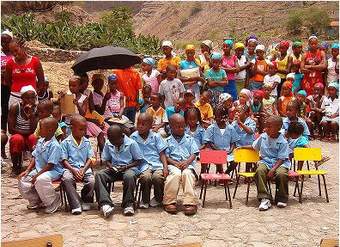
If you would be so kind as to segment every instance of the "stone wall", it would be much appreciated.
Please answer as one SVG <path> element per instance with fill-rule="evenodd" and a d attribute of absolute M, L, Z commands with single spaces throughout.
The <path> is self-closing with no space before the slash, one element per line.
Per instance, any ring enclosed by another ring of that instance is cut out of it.
<path fill-rule="evenodd" d="M 67 50 L 58 49 L 50 48 L 30 47 L 26 47 L 28 54 L 33 55 L 39 57 L 41 61 L 46 62 L 56 62 L 61 63 L 74 60 L 82 53 L 85 51 Z"/>

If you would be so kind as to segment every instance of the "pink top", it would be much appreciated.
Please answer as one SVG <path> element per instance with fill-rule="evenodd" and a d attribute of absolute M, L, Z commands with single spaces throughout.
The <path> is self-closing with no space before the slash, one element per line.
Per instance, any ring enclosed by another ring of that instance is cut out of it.
<path fill-rule="evenodd" d="M 161 73 L 154 69 L 153 69 L 149 77 L 146 73 L 142 76 L 142 78 L 145 83 L 150 85 L 152 89 L 152 93 L 158 93 L 159 91 L 159 83 L 157 77 L 157 76 Z"/>
<path fill-rule="evenodd" d="M 237 61 L 237 57 L 234 55 L 230 55 L 232 56 L 227 57 L 223 55 L 222 60 L 222 67 L 228 68 L 227 67 L 235 68 L 236 66 Z M 228 80 L 235 80 L 235 73 L 227 73 L 227 76 Z"/>
<path fill-rule="evenodd" d="M 104 111 L 104 116 L 105 118 L 110 117 L 112 117 L 114 113 L 118 114 L 119 113 L 121 109 L 120 104 L 120 98 L 124 96 L 122 92 L 116 91 L 116 93 L 111 93 L 111 98 L 107 101 L 106 106 L 105 113 Z"/>

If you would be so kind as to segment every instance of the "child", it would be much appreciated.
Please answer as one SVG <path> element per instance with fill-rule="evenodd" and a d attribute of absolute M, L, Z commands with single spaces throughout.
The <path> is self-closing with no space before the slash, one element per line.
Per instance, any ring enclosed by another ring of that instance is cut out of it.
<path fill-rule="evenodd" d="M 303 147 L 307 147 L 309 143 L 309 141 L 307 137 L 303 135 L 304 130 L 304 126 L 301 123 L 297 122 L 291 122 L 289 125 L 286 135 L 289 146 L 289 152 L 290 160 L 292 160 L 294 149 L 294 148 L 299 147 L 299 148 Z M 302 168 L 303 162 L 301 165 L 300 163 L 302 162 L 298 162 L 298 170 L 301 170 Z"/>
<path fill-rule="evenodd" d="M 240 105 L 242 106 L 247 105 L 249 107 L 250 107 L 252 98 L 252 94 L 251 91 L 245 88 L 244 88 L 240 91 L 239 98 L 238 100 L 234 102 L 234 106 L 236 107 Z"/>
<path fill-rule="evenodd" d="M 160 100 L 160 96 L 157 92 L 156 94 L 152 94 L 150 100 L 151 105 L 146 111 L 146 113 L 152 116 L 153 118 L 152 130 L 155 132 L 162 131 L 162 130 L 164 127 L 166 122 L 168 122 L 167 116 L 165 110 L 161 107 Z"/>
<path fill-rule="evenodd" d="M 133 208 L 134 198 L 135 182 L 140 172 L 137 167 L 141 164 L 143 157 L 142 153 L 137 143 L 130 138 L 124 135 L 120 126 L 114 123 L 108 130 L 108 139 L 105 144 L 101 157 L 104 163 L 107 168 L 96 173 L 95 176 L 95 185 L 94 185 L 97 203 L 105 218 L 108 218 L 113 212 L 114 207 L 110 196 L 110 192 L 107 187 L 107 183 L 113 183 L 118 180 L 123 180 L 123 198 L 122 207 L 124 208 L 123 213 L 126 216 L 134 215 L 134 206 Z"/>
<path fill-rule="evenodd" d="M 201 118 L 200 113 L 198 109 L 194 107 L 195 108 L 190 108 L 185 111 L 184 116 L 186 124 L 185 133 L 191 136 L 195 139 L 198 148 L 203 150 L 204 146 L 203 140 L 205 131 L 201 126 L 202 121 Z"/>
<path fill-rule="evenodd" d="M 53 98 L 53 94 L 51 90 L 49 88 L 49 81 L 47 77 L 45 75 L 45 78 L 44 83 L 38 83 L 37 86 L 37 94 L 39 103 L 40 103 L 46 100 L 51 100 Z"/>
<path fill-rule="evenodd" d="M 3 130 L 1 130 L 1 158 L 3 159 L 7 159 L 6 151 L 5 148 L 8 141 L 8 136 L 7 136 L 5 131 Z"/>
<path fill-rule="evenodd" d="M 257 123 L 257 127 L 259 131 L 259 133 L 262 133 L 264 125 L 263 112 L 263 91 L 259 90 L 255 90 L 253 94 L 253 100 L 251 106 L 251 110 L 253 114 L 253 117 Z"/>
<path fill-rule="evenodd" d="M 268 120 L 266 125 L 265 132 L 261 134 L 259 138 L 255 140 L 252 146 L 255 150 L 260 152 L 261 156 L 261 159 L 258 163 L 255 175 L 255 179 L 257 187 L 257 198 L 262 201 L 259 206 L 259 211 L 267 211 L 271 206 L 271 202 L 270 204 L 271 197 L 267 187 L 267 179 L 275 179 L 276 186 L 275 202 L 278 208 L 283 208 L 287 206 L 288 196 L 288 171 L 290 166 L 289 155 L 289 148 L 288 143 L 284 137 L 280 132 L 282 125 L 282 120 L 280 116 L 271 116 Z"/>
<path fill-rule="evenodd" d="M 228 152 L 227 161 L 229 164 L 225 173 L 230 174 L 231 171 L 235 169 L 236 164 L 233 160 L 233 155 L 232 153 L 234 149 L 236 144 L 240 139 L 239 135 L 236 132 L 233 126 L 228 123 L 228 119 L 224 119 L 223 108 L 220 106 L 215 109 L 215 123 L 208 127 L 205 133 L 204 138 L 204 144 L 206 144 L 206 147 L 217 150 L 224 150 Z M 223 173 L 223 165 L 216 165 L 216 173 Z"/>
<path fill-rule="evenodd" d="M 79 115 L 73 115 L 71 121 L 71 134 L 61 143 L 62 153 L 62 163 L 65 169 L 62 177 L 62 181 L 68 200 L 71 209 L 71 213 L 74 215 L 82 214 L 82 210 L 89 210 L 89 203 L 93 203 L 94 191 L 94 176 L 91 167 L 91 159 L 94 155 L 92 149 L 90 141 L 85 137 L 87 126 L 86 128 L 87 123 L 85 118 Z M 82 181 L 84 185 L 81 191 L 81 202 L 76 189 L 76 181 Z"/>
<path fill-rule="evenodd" d="M 178 113 L 183 116 L 184 116 L 185 107 L 185 103 L 184 98 L 180 98 L 174 102 L 174 106 L 170 106 L 165 109 L 167 117 L 167 119 L 171 119 L 170 118 L 173 114 Z"/>
<path fill-rule="evenodd" d="M 327 89 L 328 93 L 328 97 L 323 100 L 321 107 L 325 115 L 322 118 L 321 122 L 320 123 L 323 128 L 324 134 L 326 140 L 332 140 L 330 141 L 336 140 L 336 137 L 338 133 L 339 123 L 339 103 L 338 94 L 337 96 L 339 86 L 338 82 L 333 82 L 328 85 Z"/>
<path fill-rule="evenodd" d="M 298 115 L 299 109 L 299 105 L 296 99 L 288 103 L 287 107 L 286 116 L 288 117 L 283 118 L 282 131 L 281 129 L 282 134 L 285 134 L 287 131 L 290 123 L 293 122 L 298 122 L 302 124 L 304 128 L 304 130 L 303 135 L 307 138 L 308 138 L 310 134 L 308 126 L 303 118 L 300 118 Z"/>
<path fill-rule="evenodd" d="M 151 86 L 147 84 L 143 86 L 142 91 L 142 97 L 144 98 L 139 98 L 140 109 L 140 113 L 142 113 L 146 112 L 146 110 L 150 105 L 150 98 L 152 90 Z"/>
<path fill-rule="evenodd" d="M 194 169 L 196 164 L 196 160 L 199 150 L 194 139 L 185 133 L 185 119 L 179 114 L 175 114 L 170 117 L 171 136 L 166 139 L 167 146 L 166 155 L 168 164 L 169 174 L 166 179 L 164 190 L 164 197 L 163 202 L 165 211 L 171 214 L 177 214 L 177 208 L 176 203 L 180 186 L 182 183 L 183 193 L 183 197 L 184 215 L 196 215 L 198 199 L 195 193 L 195 183 L 197 180 L 197 175 Z"/>
<path fill-rule="evenodd" d="M 184 107 L 184 111 L 190 108 L 195 107 L 194 103 L 193 102 L 195 98 L 195 97 L 192 90 L 191 89 L 187 89 L 184 94 L 184 99 L 185 103 Z"/>
<path fill-rule="evenodd" d="M 151 87 L 151 93 L 158 93 L 159 91 L 159 86 L 161 79 L 161 75 L 159 71 L 153 68 L 155 65 L 155 61 L 153 58 L 149 57 L 145 58 L 144 58 L 141 65 L 141 68 L 144 73 L 142 77 L 143 82 L 144 80 L 144 85 L 150 85 Z"/>
<path fill-rule="evenodd" d="M 41 137 L 38 142 L 35 149 L 32 154 L 33 158 L 31 160 L 29 165 L 26 170 L 19 175 L 18 180 L 19 180 L 18 185 L 19 191 L 23 198 L 28 200 L 29 204 L 26 208 L 31 209 L 37 209 L 45 206 L 45 213 L 52 213 L 56 212 L 61 204 L 61 199 L 58 192 L 57 193 L 52 185 L 52 181 L 58 180 L 61 176 L 63 169 L 60 163 L 62 150 L 54 135 L 58 126 L 57 120 L 51 117 L 41 119 Z"/>
<path fill-rule="evenodd" d="M 263 94 L 264 96 L 262 101 L 263 109 L 263 123 L 265 123 L 266 119 L 268 119 L 269 116 L 278 115 L 278 113 L 276 107 L 276 102 L 275 98 L 271 96 L 272 90 L 272 85 L 270 84 L 265 83 L 263 89 Z"/>
<path fill-rule="evenodd" d="M 264 77 L 268 72 L 268 63 L 265 59 L 264 54 L 265 56 L 265 49 L 264 45 L 257 45 L 255 49 L 256 55 L 256 59 L 250 62 L 252 63 L 251 67 L 251 71 L 253 75 L 250 79 L 248 89 L 251 91 L 258 90 L 262 89 Z"/>
<path fill-rule="evenodd" d="M 281 95 L 278 100 L 278 107 L 277 105 L 278 112 L 282 117 L 286 117 L 286 111 L 287 105 L 290 101 L 296 99 L 293 97 L 292 90 L 292 83 L 289 81 L 287 81 L 283 83 L 281 91 Z"/>
<path fill-rule="evenodd" d="M 338 60 L 339 50 L 339 43 L 333 43 L 331 46 L 331 56 L 327 61 L 327 85 L 331 83 L 336 81 L 339 82 L 339 66 L 337 69 L 336 66 L 337 65 L 339 58 Z"/>
<path fill-rule="evenodd" d="M 239 43 L 236 43 L 234 48 L 235 50 L 235 54 L 237 58 L 237 62 L 239 66 L 239 71 L 235 76 L 237 91 L 238 95 L 240 93 L 241 89 L 245 87 L 246 80 L 247 76 L 247 69 L 250 67 L 251 63 L 249 62 L 244 54 L 244 48 L 245 48 L 243 43 L 237 42 Z"/>
<path fill-rule="evenodd" d="M 307 97 L 307 94 L 305 90 L 299 90 L 296 96 L 296 99 L 298 103 L 299 107 L 299 111 L 298 113 L 299 117 L 303 118 L 307 124 L 310 132 L 311 134 L 311 138 L 314 138 L 313 123 L 309 118 L 310 108 L 310 106 L 306 97 Z"/>
<path fill-rule="evenodd" d="M 264 81 L 263 83 L 271 86 L 271 94 L 270 94 L 275 100 L 278 96 L 278 92 L 277 87 L 281 82 L 281 79 L 279 75 L 275 73 L 277 72 L 277 70 L 276 66 L 276 62 L 272 62 L 268 64 L 268 74 L 264 76 Z"/>
<path fill-rule="evenodd" d="M 100 114 L 104 114 L 105 109 L 106 108 L 102 109 L 102 105 L 104 97 L 104 93 L 102 92 L 104 84 L 104 76 L 101 74 L 94 74 L 92 77 L 92 83 L 91 83 L 94 90 L 93 91 L 90 95 L 89 98 L 89 104 L 91 113 L 93 111 L 99 112 L 98 113 Z M 112 79 L 112 77 L 116 78 L 115 75 L 108 77 L 108 80 Z"/>
<path fill-rule="evenodd" d="M 236 142 L 236 146 L 239 147 L 251 145 L 254 141 L 255 139 L 256 123 L 250 116 L 250 107 L 246 105 L 239 105 L 236 109 L 235 119 L 232 125 L 234 128 L 236 132 L 240 139 Z"/>
<path fill-rule="evenodd" d="M 211 56 L 211 58 L 212 68 L 206 71 L 205 76 L 206 81 L 207 79 L 207 85 L 212 95 L 211 99 L 211 103 L 213 107 L 217 107 L 220 94 L 224 92 L 224 86 L 228 83 L 227 76 L 225 70 L 221 69 L 221 64 L 222 56 L 220 53 L 214 52 Z"/>
<path fill-rule="evenodd" d="M 232 98 L 230 94 L 226 93 L 224 93 L 219 96 L 219 106 L 222 106 L 223 110 L 223 118 L 229 120 L 230 123 L 234 120 L 235 108 L 233 104 Z"/>
<path fill-rule="evenodd" d="M 175 101 L 176 101 L 181 97 L 182 97 L 185 90 L 183 84 L 179 79 L 175 78 L 177 74 L 177 68 L 173 65 L 168 65 L 166 70 L 167 74 L 167 78 L 161 82 L 159 89 L 159 94 L 163 96 L 164 98 L 164 105 L 166 109 L 169 106 L 173 106 Z"/>
<path fill-rule="evenodd" d="M 318 129 L 319 138 L 320 137 L 322 137 L 322 129 L 320 123 L 323 116 L 323 111 L 321 108 L 322 103 L 326 97 L 323 93 L 324 92 L 324 88 L 323 84 L 319 83 L 315 83 L 313 87 L 313 94 L 308 96 L 307 97 L 310 107 L 311 112 L 309 116 L 310 120 L 314 123 L 315 128 Z"/>
<path fill-rule="evenodd" d="M 61 130 L 62 130 L 63 134 L 62 136 L 61 134 L 60 141 L 61 141 L 65 139 L 66 136 L 67 138 L 66 132 L 67 126 L 65 122 L 63 120 L 62 122 L 62 117 L 61 110 L 59 104 L 53 104 L 53 108 L 52 115 L 58 122 L 58 125 Z"/>
<path fill-rule="evenodd" d="M 213 117 L 213 111 L 212 107 L 209 102 L 210 102 L 210 92 L 207 90 L 206 90 L 201 93 L 200 98 L 194 105 L 199 109 L 201 115 L 202 123 L 202 127 L 206 128 L 205 129 L 211 124 Z"/>
<path fill-rule="evenodd" d="M 144 159 L 140 169 L 141 173 L 139 177 L 139 180 L 141 184 L 142 200 L 139 206 L 140 208 L 145 209 L 150 208 L 148 206 L 155 207 L 161 204 L 163 200 L 164 182 L 165 178 L 169 174 L 168 170 L 166 157 L 165 154 L 165 150 L 167 147 L 162 137 L 158 134 L 152 131 L 151 130 L 153 119 L 149 114 L 145 113 L 141 113 L 138 117 L 137 122 L 137 130 L 129 137 L 136 141 L 143 155 Z M 154 188 L 154 197 L 150 202 L 150 195 L 152 184 Z"/>
<path fill-rule="evenodd" d="M 301 73 L 299 69 L 300 67 L 300 63 L 295 63 L 293 62 L 291 66 L 291 73 L 288 74 L 286 79 L 289 80 L 293 75 L 292 91 L 294 95 L 301 89 L 301 82 L 303 78 L 303 74 Z"/>

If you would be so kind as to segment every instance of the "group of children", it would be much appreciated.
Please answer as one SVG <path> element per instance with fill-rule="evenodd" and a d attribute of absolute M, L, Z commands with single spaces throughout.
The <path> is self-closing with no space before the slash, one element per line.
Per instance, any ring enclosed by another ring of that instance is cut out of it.
<path fill-rule="evenodd" d="M 184 211 L 186 215 L 196 214 L 198 201 L 195 191 L 195 183 L 200 179 L 195 170 L 200 150 L 206 148 L 227 151 L 226 170 L 222 165 L 216 166 L 216 172 L 230 174 L 237 166 L 233 158 L 235 148 L 252 148 L 259 151 L 261 156 L 255 175 L 260 203 L 259 210 L 270 209 L 270 195 L 266 188 L 266 177 L 274 177 L 278 186 L 275 201 L 278 207 L 286 207 L 288 198 L 288 172 L 294 147 L 307 147 L 316 129 L 328 139 L 334 139 L 338 132 L 339 107 L 338 102 L 338 81 L 328 83 L 325 96 L 323 83 L 315 83 L 311 95 L 300 89 L 297 62 L 291 68 L 292 75 L 283 70 L 281 62 L 265 60 L 265 46 L 257 44 L 253 47 L 254 39 L 250 37 L 248 49 L 244 52 L 245 45 L 226 39 L 223 44 L 223 55 L 212 51 L 212 42 L 204 41 L 201 46 L 204 56 L 195 57 L 195 47 L 188 45 L 186 49 L 186 60 L 181 61 L 172 52 L 172 42 L 164 41 L 162 47 L 165 57 L 158 62 L 158 69 L 154 68 L 155 60 L 149 57 L 144 58 L 141 66 L 143 83 L 137 99 L 139 114 L 136 122 L 126 113 L 128 96 L 121 91 L 116 73 L 107 77 L 107 92 L 104 91 L 105 77 L 99 73 L 92 76 L 93 91 L 88 89 L 89 78 L 85 75 L 73 76 L 69 81 L 69 92 L 74 95 L 75 115 L 61 115 L 60 102 L 66 93 L 59 92 L 56 99 L 48 90 L 48 85 L 35 91 L 33 87 L 22 89 L 22 102 L 10 108 L 8 121 L 10 133 L 20 133 L 11 137 L 10 144 L 11 156 L 16 172 L 20 171 L 23 152 L 27 143 L 33 156 L 27 169 L 19 174 L 19 191 L 29 202 L 28 208 L 34 209 L 44 207 L 47 213 L 54 213 L 61 204 L 61 199 L 52 186 L 53 181 L 61 179 L 73 214 L 79 214 L 84 210 L 88 210 L 95 197 L 101 211 L 106 218 L 113 213 L 113 203 L 110 197 L 110 185 L 118 180 L 123 180 L 123 196 L 122 205 L 124 215 L 133 215 L 135 211 L 134 193 L 137 179 L 141 185 L 142 197 L 139 207 L 143 209 L 163 205 L 166 211 L 173 214 L 178 212 L 177 199 L 180 187 L 182 187 Z M 106 168 L 94 174 L 92 166 L 95 160 L 89 137 L 96 137 L 102 160 Z M 281 58 L 287 60 L 287 42 L 279 45 Z M 295 53 L 302 45 L 295 42 L 293 46 L 293 57 L 300 57 L 302 53 Z M 76 191 L 76 182 L 84 182 L 80 197 Z M 201 164 L 201 173 L 207 172 L 207 164 Z M 154 198 L 150 199 L 150 190 L 154 187 Z M 235 46 L 235 56 L 230 53 Z M 27 135 L 34 128 L 34 134 Z M 36 99 L 40 103 L 35 107 Z"/>

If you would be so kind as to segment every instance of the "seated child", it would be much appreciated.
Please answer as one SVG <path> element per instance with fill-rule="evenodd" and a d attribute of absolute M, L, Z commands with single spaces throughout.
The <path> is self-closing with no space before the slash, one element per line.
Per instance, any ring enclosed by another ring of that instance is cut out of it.
<path fill-rule="evenodd" d="M 262 90 L 254 90 L 253 95 L 253 100 L 251 106 L 251 111 L 253 115 L 253 119 L 255 120 L 257 124 L 257 128 L 260 134 L 261 132 L 262 134 L 264 126 L 263 109 L 263 98 L 264 94 Z"/>
<path fill-rule="evenodd" d="M 269 74 L 265 75 L 263 84 L 269 86 L 270 86 L 271 90 L 270 96 L 271 96 L 275 99 L 279 98 L 278 97 L 278 95 L 277 86 L 281 83 L 281 79 L 280 76 L 276 73 L 277 71 L 277 65 L 275 61 L 272 62 L 268 64 L 269 68 L 268 73 Z"/>
<path fill-rule="evenodd" d="M 287 117 L 283 118 L 282 130 L 281 131 L 282 134 L 285 135 L 291 122 L 298 122 L 302 124 L 304 128 L 303 137 L 304 135 L 307 139 L 308 138 L 310 134 L 309 129 L 306 123 L 302 117 L 301 119 L 298 115 L 299 106 L 297 100 L 292 100 L 294 101 L 290 101 L 287 106 Z"/>
<path fill-rule="evenodd" d="M 79 115 L 73 115 L 71 119 L 71 134 L 61 143 L 62 153 L 62 163 L 65 169 L 62 178 L 63 186 L 65 190 L 71 210 L 71 213 L 75 215 L 81 214 L 82 210 L 89 210 L 89 203 L 93 203 L 94 191 L 94 176 L 91 167 L 91 158 L 93 157 L 93 153 L 90 141 L 85 136 L 87 127 L 86 126 L 87 123 L 85 118 Z M 76 182 L 82 181 L 84 185 L 81 191 L 81 202 L 76 189 Z"/>
<path fill-rule="evenodd" d="M 278 113 L 276 107 L 276 100 L 272 95 L 271 97 L 272 87 L 270 84 L 265 83 L 263 87 L 263 92 L 264 96 L 262 101 L 263 107 L 263 123 L 265 123 L 266 119 L 268 119 L 269 116 L 278 115 Z"/>
<path fill-rule="evenodd" d="M 137 123 L 137 130 L 129 137 L 136 141 L 143 155 L 144 159 L 142 163 L 141 173 L 139 179 L 141 186 L 142 196 L 142 200 L 139 207 L 143 209 L 149 208 L 149 206 L 154 207 L 158 206 L 162 203 L 163 199 L 164 183 L 165 178 L 168 174 L 167 161 L 166 162 L 165 150 L 167 147 L 162 137 L 157 133 L 151 131 L 153 120 L 152 116 L 146 113 L 142 113 L 138 116 Z M 150 198 L 151 188 L 153 184 L 154 190 L 154 197 L 150 202 Z"/>
<path fill-rule="evenodd" d="M 198 109 L 194 107 L 190 108 L 185 111 L 184 116 L 186 123 L 185 133 L 191 136 L 195 139 L 197 146 L 199 149 L 203 149 L 205 145 L 204 145 L 203 141 L 205 130 L 205 129 L 201 127 L 201 123 L 202 123 L 201 119 L 201 115 Z"/>
<path fill-rule="evenodd" d="M 44 83 L 38 83 L 37 86 L 37 94 L 39 103 L 40 103 L 47 100 L 51 100 L 53 98 L 53 94 L 50 88 L 49 87 L 49 82 L 47 77 L 45 75 L 45 78 Z"/>
<path fill-rule="evenodd" d="M 66 124 L 62 119 L 61 109 L 59 104 L 53 104 L 53 108 L 52 115 L 58 122 L 58 125 L 61 130 L 62 130 L 63 134 L 64 135 L 61 135 L 60 141 L 64 140 L 67 136 L 66 129 L 67 129 L 67 125 Z"/>
<path fill-rule="evenodd" d="M 110 192 L 107 187 L 107 183 L 113 183 L 118 180 L 123 180 L 123 198 L 122 207 L 124 208 L 123 213 L 124 215 L 129 216 L 134 215 L 134 198 L 135 182 L 140 172 L 137 166 L 141 164 L 143 157 L 142 153 L 138 145 L 135 141 L 123 134 L 122 128 L 118 124 L 113 124 L 108 130 L 108 139 L 105 144 L 101 157 L 104 163 L 107 168 L 96 173 L 95 176 L 95 192 L 98 205 L 105 218 L 110 216 L 113 212 L 114 206 L 110 197 Z"/>
<path fill-rule="evenodd" d="M 161 107 L 160 100 L 160 96 L 157 92 L 156 94 L 152 94 L 150 100 L 151 106 L 145 112 L 153 117 L 153 122 L 152 129 L 154 132 L 164 132 L 164 127 L 165 125 L 168 121 L 167 116 L 165 110 Z M 163 134 L 161 133 L 160 134 L 163 136 Z"/>
<path fill-rule="evenodd" d="M 280 132 L 282 125 L 282 120 L 280 116 L 271 116 L 268 120 L 266 124 L 265 132 L 260 135 L 258 139 L 256 139 L 252 146 L 255 150 L 259 151 L 261 155 L 261 159 L 258 164 L 255 175 L 255 179 L 257 186 L 257 198 L 262 201 L 259 206 L 259 211 L 267 211 L 271 206 L 270 200 L 272 199 L 267 186 L 267 179 L 275 179 L 276 187 L 275 202 L 279 208 L 283 208 L 287 206 L 288 196 L 288 171 L 290 167 L 289 154 L 289 146 L 287 141 Z"/>
<path fill-rule="evenodd" d="M 144 58 L 141 65 L 141 68 L 144 73 L 142 76 L 142 80 L 144 81 L 144 85 L 150 85 L 152 90 L 151 93 L 154 94 L 159 92 L 159 85 L 161 80 L 161 76 L 159 71 L 158 70 L 154 68 L 155 64 L 155 60 L 153 58 L 149 57 L 145 58 Z"/>
<path fill-rule="evenodd" d="M 167 78 L 161 82 L 159 89 L 159 93 L 164 99 L 164 107 L 166 108 L 170 106 L 173 106 L 176 101 L 181 97 L 182 97 L 185 90 L 183 83 L 177 78 L 176 79 L 177 71 L 177 70 L 176 66 L 172 65 L 168 65 L 166 70 L 167 76 Z"/>
<path fill-rule="evenodd" d="M 298 115 L 303 119 L 304 119 L 308 127 L 311 134 L 311 138 L 314 138 L 313 123 L 309 118 L 309 116 L 310 108 L 306 98 L 307 96 L 307 94 L 305 90 L 299 90 L 296 95 L 296 99 L 298 103 L 299 106 L 299 110 Z"/>
<path fill-rule="evenodd" d="M 5 147 L 8 141 L 8 136 L 6 134 L 5 130 L 1 130 L 1 158 L 6 159 L 7 159 L 6 150 L 5 152 Z"/>
<path fill-rule="evenodd" d="M 223 108 L 220 106 L 215 109 L 214 113 L 215 117 L 215 123 L 208 127 L 205 133 L 204 138 L 204 143 L 208 149 L 209 148 L 216 150 L 224 150 L 228 153 L 227 157 L 227 161 L 229 164 L 225 173 L 230 174 L 231 171 L 235 169 L 236 165 L 233 160 L 233 155 L 232 153 L 237 143 L 240 139 L 239 135 L 236 132 L 233 126 L 228 123 L 228 119 L 224 119 L 223 112 Z M 216 173 L 223 173 L 223 165 L 216 165 Z"/>
<path fill-rule="evenodd" d="M 146 110 L 150 105 L 150 98 L 152 90 L 151 86 L 148 84 L 147 84 L 143 86 L 142 91 L 142 98 L 139 98 L 140 113 L 142 113 L 146 112 Z"/>
<path fill-rule="evenodd" d="M 177 214 L 177 208 L 176 204 L 178 194 L 181 184 L 183 189 L 183 197 L 184 215 L 191 215 L 196 214 L 198 199 L 195 193 L 195 183 L 197 180 L 197 175 L 194 169 L 196 164 L 196 160 L 199 150 L 194 139 L 190 136 L 184 133 L 185 127 L 185 121 L 182 115 L 175 113 L 169 120 L 172 135 L 166 139 L 167 147 L 166 152 L 169 174 L 166 178 L 164 190 L 164 196 L 163 203 L 165 211 L 172 214 Z"/>
<path fill-rule="evenodd" d="M 58 126 L 57 120 L 51 117 L 41 119 L 41 137 L 38 142 L 35 149 L 32 154 L 33 157 L 25 171 L 20 174 L 18 178 L 18 185 L 19 191 L 23 198 L 29 201 L 28 209 L 37 209 L 45 206 L 45 213 L 52 213 L 56 212 L 61 204 L 61 199 L 58 191 L 57 193 L 52 185 L 52 181 L 58 180 L 63 172 L 63 169 L 60 163 L 62 150 L 58 142 L 55 137 L 55 133 Z"/>
<path fill-rule="evenodd" d="M 228 120 L 230 124 L 234 120 L 235 110 L 235 108 L 233 104 L 232 97 L 230 94 L 226 93 L 222 93 L 219 97 L 219 106 L 222 106 L 223 112 L 223 118 Z"/>
<path fill-rule="evenodd" d="M 320 123 L 323 129 L 326 140 L 336 140 L 336 137 L 338 133 L 339 123 L 339 107 L 338 90 L 339 86 L 338 82 L 333 82 L 328 85 L 327 89 L 328 93 L 328 97 L 323 100 L 321 107 L 325 115 L 322 118 L 321 122 Z"/>
<path fill-rule="evenodd" d="M 303 135 L 304 129 L 303 125 L 301 123 L 297 122 L 291 122 L 288 128 L 287 133 L 286 135 L 289 146 L 289 157 L 291 161 L 293 157 L 294 148 L 298 147 L 299 148 L 304 147 L 308 147 L 309 141 L 307 137 Z M 301 170 L 302 168 L 303 162 L 298 162 L 298 170 Z"/>
<path fill-rule="evenodd" d="M 91 84 L 94 90 L 93 91 L 89 96 L 89 104 L 90 110 L 91 112 L 95 111 L 102 115 L 104 114 L 105 108 L 104 106 L 102 109 L 102 104 L 105 96 L 102 90 L 103 90 L 104 84 L 104 76 L 101 74 L 94 74 L 92 77 L 92 82 Z M 109 75 L 108 80 L 110 80 L 112 76 L 110 76 Z"/>
<path fill-rule="evenodd" d="M 254 142 L 255 138 L 256 127 L 256 123 L 250 116 L 250 110 L 249 106 L 245 105 L 239 105 L 236 109 L 235 119 L 232 125 L 234 128 L 236 132 L 239 137 L 239 139 L 236 143 L 236 147 L 248 146 L 252 144 Z"/>
<path fill-rule="evenodd" d="M 184 102 L 185 100 L 184 111 L 185 111 L 190 108 L 195 107 L 194 103 L 192 102 L 196 99 L 195 98 L 193 91 L 191 89 L 187 89 L 184 93 Z"/>
<path fill-rule="evenodd" d="M 311 111 L 309 116 L 310 120 L 314 123 L 315 129 L 317 129 L 319 134 L 319 137 L 322 137 L 322 129 L 320 123 L 323 116 L 323 111 L 321 108 L 322 103 L 326 97 L 324 94 L 324 87 L 322 83 L 315 83 L 313 87 L 313 94 L 307 96 Z"/>
<path fill-rule="evenodd" d="M 41 133 L 40 123 L 41 119 L 43 119 L 47 117 L 53 117 L 52 113 L 53 111 L 53 105 L 52 101 L 48 100 L 46 100 L 41 102 L 40 102 L 37 107 L 38 118 L 39 120 L 37 124 L 36 131 L 35 129 L 34 135 L 38 138 L 40 138 L 40 131 Z M 59 123 L 56 131 L 55 136 L 58 141 L 62 138 L 63 134 L 63 132 L 61 128 L 59 127 Z"/>
<path fill-rule="evenodd" d="M 184 116 L 185 107 L 185 103 L 184 98 L 182 98 L 182 97 L 175 101 L 173 106 L 169 106 L 165 109 L 167 117 L 167 119 L 171 119 L 170 118 L 173 114 L 178 113 L 183 116 Z"/>
<path fill-rule="evenodd" d="M 240 105 L 247 105 L 249 108 L 251 104 L 252 94 L 250 91 L 250 90 L 244 88 L 242 89 L 241 90 L 239 94 L 239 98 L 238 100 L 234 102 L 234 106 L 236 107 Z"/>
<path fill-rule="evenodd" d="M 213 119 L 213 111 L 212 107 L 209 102 L 210 102 L 210 98 L 211 96 L 210 91 L 206 90 L 201 93 L 200 98 L 194 105 L 199 109 L 201 115 L 202 123 L 202 127 L 207 128 L 211 123 Z"/>
<path fill-rule="evenodd" d="M 278 112 L 281 117 L 286 117 L 286 111 L 287 105 L 290 101 L 294 99 L 292 92 L 292 83 L 288 81 L 285 81 L 282 86 L 281 93 L 281 95 L 278 100 L 278 104 L 277 108 Z"/>

